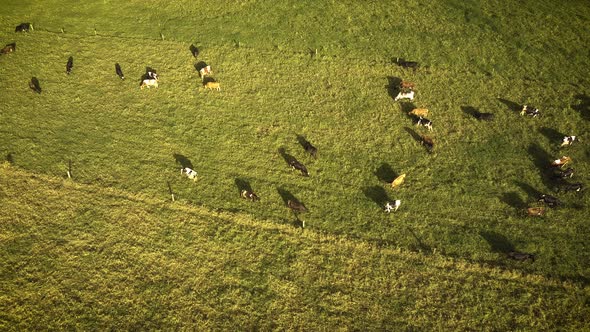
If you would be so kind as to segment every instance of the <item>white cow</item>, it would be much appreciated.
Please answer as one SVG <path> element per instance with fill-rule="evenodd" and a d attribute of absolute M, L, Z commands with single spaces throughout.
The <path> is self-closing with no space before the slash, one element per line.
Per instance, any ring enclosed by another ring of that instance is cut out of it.
<path fill-rule="evenodd" d="M 415 93 L 412 89 L 411 91 L 407 92 L 400 91 L 396 97 L 395 96 L 394 101 L 397 101 L 403 99 L 408 99 L 412 101 L 414 98 Z"/>
<path fill-rule="evenodd" d="M 181 168 L 181 174 L 186 174 L 188 178 L 194 180 L 192 181 L 196 181 L 197 177 L 197 172 L 192 169 L 188 167 L 183 167 L 185 168 Z"/>
<path fill-rule="evenodd" d="M 158 80 L 156 79 L 147 79 L 143 80 L 140 86 L 140 89 L 142 89 L 145 87 L 151 88 L 152 86 L 156 88 L 158 88 Z"/>
<path fill-rule="evenodd" d="M 208 65 L 202 68 L 201 68 L 199 72 L 202 79 L 203 81 L 205 76 L 211 76 L 213 73 L 210 66 Z"/>
<path fill-rule="evenodd" d="M 385 205 L 385 212 L 389 213 L 392 211 L 397 211 L 401 204 L 401 200 L 396 200 L 392 202 L 387 202 Z"/>

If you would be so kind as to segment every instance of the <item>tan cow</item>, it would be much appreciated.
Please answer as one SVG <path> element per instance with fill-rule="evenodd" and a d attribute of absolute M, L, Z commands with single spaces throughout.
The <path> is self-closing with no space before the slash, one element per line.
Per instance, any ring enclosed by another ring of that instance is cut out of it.
<path fill-rule="evenodd" d="M 530 216 L 543 216 L 545 213 L 546 209 L 543 207 L 530 207 L 532 208 L 527 208 L 527 214 Z"/>
<path fill-rule="evenodd" d="M 209 90 L 217 89 L 215 90 L 220 91 L 220 86 L 219 82 L 207 82 L 204 86 L 205 89 L 211 89 Z"/>
<path fill-rule="evenodd" d="M 391 186 L 393 188 L 400 186 L 404 182 L 406 175 L 405 173 L 396 178 L 392 181 Z"/>
<path fill-rule="evenodd" d="M 420 117 L 427 117 L 428 115 L 428 109 L 422 108 L 418 108 L 414 109 L 407 114 L 412 115 L 414 115 Z"/>
<path fill-rule="evenodd" d="M 571 162 L 571 158 L 566 156 L 563 156 L 559 159 L 557 159 L 551 162 L 551 165 L 555 167 L 562 167 Z"/>
<path fill-rule="evenodd" d="M 401 81 L 400 85 L 400 89 L 405 90 L 403 89 L 412 90 L 415 88 L 415 84 L 411 82 L 405 81 Z"/>

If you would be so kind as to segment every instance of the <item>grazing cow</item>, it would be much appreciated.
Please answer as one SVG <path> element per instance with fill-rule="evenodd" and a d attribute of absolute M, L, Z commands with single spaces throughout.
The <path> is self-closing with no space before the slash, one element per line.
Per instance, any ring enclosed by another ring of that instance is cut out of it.
<path fill-rule="evenodd" d="M 418 119 L 417 126 L 422 126 L 426 127 L 429 131 L 432 131 L 432 121 L 429 120 L 425 118 L 421 117 Z"/>
<path fill-rule="evenodd" d="M 544 215 L 546 211 L 544 207 L 530 207 L 532 208 L 527 208 L 527 214 L 530 216 L 542 216 Z"/>
<path fill-rule="evenodd" d="M 295 159 L 294 159 L 289 162 L 289 164 L 293 170 L 299 170 L 302 174 L 304 176 L 309 176 L 309 175 L 308 171 L 304 165 Z"/>
<path fill-rule="evenodd" d="M 183 167 L 185 168 L 181 168 L 181 174 L 186 174 L 186 176 L 194 181 L 198 180 L 197 179 L 197 172 L 192 169 L 188 167 Z"/>
<path fill-rule="evenodd" d="M 420 117 L 427 117 L 428 115 L 429 110 L 424 108 L 416 108 L 414 109 L 407 114 L 412 115 Z"/>
<path fill-rule="evenodd" d="M 556 167 L 562 167 L 571 162 L 571 158 L 566 156 L 563 156 L 559 159 L 557 159 L 551 162 L 551 166 Z"/>
<path fill-rule="evenodd" d="M 535 255 L 529 253 L 525 253 L 513 251 L 512 251 L 507 254 L 507 256 L 510 258 L 519 261 L 525 261 L 529 259 L 533 262 L 535 261 Z"/>
<path fill-rule="evenodd" d="M 543 194 L 539 197 L 538 201 L 546 204 L 550 207 L 556 207 L 560 205 L 561 205 L 561 203 L 558 198 L 555 197 L 550 195 Z"/>
<path fill-rule="evenodd" d="M 418 62 L 410 61 L 405 61 L 404 59 L 396 58 L 396 64 L 397 64 L 403 68 L 406 69 L 413 69 L 414 71 L 419 67 L 419 63 Z"/>
<path fill-rule="evenodd" d="M 397 177 L 392 181 L 391 186 L 393 188 L 397 187 L 404 183 L 404 182 L 406 175 L 405 173 Z"/>
<path fill-rule="evenodd" d="M 432 151 L 434 147 L 434 143 L 433 139 L 427 136 L 421 135 L 421 144 L 424 145 L 429 152 L 433 152 Z"/>
<path fill-rule="evenodd" d="M 190 49 L 191 53 L 193 56 L 193 57 L 197 58 L 199 54 L 199 51 L 197 47 L 193 45 L 191 45 Z"/>
<path fill-rule="evenodd" d="M 6 44 L 6 46 L 0 50 L 0 54 L 6 54 L 14 52 L 16 47 L 16 43 L 12 43 L 10 44 Z"/>
<path fill-rule="evenodd" d="M 560 179 L 564 179 L 573 177 L 574 173 L 574 169 L 570 167 L 567 168 L 567 169 L 563 171 L 559 170 L 557 172 L 555 175 L 556 178 Z"/>
<path fill-rule="evenodd" d="M 207 82 L 204 86 L 205 89 L 213 90 L 214 89 L 218 91 L 220 91 L 220 86 L 219 82 Z"/>
<path fill-rule="evenodd" d="M 116 63 L 115 66 L 116 74 L 121 78 L 119 79 L 124 80 L 124 78 L 125 78 L 120 65 L 118 64 L 120 63 Z"/>
<path fill-rule="evenodd" d="M 576 142 L 576 136 L 565 136 L 563 139 L 561 146 L 562 147 L 571 145 L 575 140 Z"/>
<path fill-rule="evenodd" d="M 401 81 L 400 85 L 400 89 L 403 90 L 413 90 L 415 88 L 415 84 L 411 82 L 405 81 Z"/>
<path fill-rule="evenodd" d="M 477 112 L 474 114 L 477 119 L 481 121 L 492 121 L 494 118 L 494 114 L 491 113 L 487 113 Z"/>
<path fill-rule="evenodd" d="M 412 89 L 411 91 L 407 92 L 400 91 L 396 97 L 395 96 L 394 101 L 397 101 L 402 99 L 406 99 L 413 100 L 415 95 L 415 93 Z"/>
<path fill-rule="evenodd" d="M 401 204 L 401 200 L 395 200 L 392 202 L 387 202 L 384 207 L 385 212 L 390 213 L 391 211 L 395 211 L 394 212 L 398 210 Z"/>
<path fill-rule="evenodd" d="M 580 192 L 582 191 L 584 187 L 582 183 L 567 183 L 563 185 L 562 186 L 560 189 L 567 192 L 568 191 L 573 191 Z"/>
<path fill-rule="evenodd" d="M 206 76 L 211 76 L 213 73 L 210 66 L 208 65 L 199 70 L 199 73 L 202 79 L 203 81 L 205 77 Z"/>
<path fill-rule="evenodd" d="M 313 146 L 310 142 L 306 141 L 304 143 L 303 141 L 303 146 L 306 152 L 308 152 L 313 158 L 317 158 L 317 148 Z"/>
<path fill-rule="evenodd" d="M 157 74 L 155 70 L 149 69 L 151 70 L 147 70 L 146 74 L 146 78 L 149 79 L 159 80 L 158 74 Z"/>
<path fill-rule="evenodd" d="M 152 86 L 156 88 L 158 88 L 158 80 L 156 79 L 144 79 L 141 84 L 140 87 L 140 89 L 143 89 L 145 87 L 151 88 Z"/>
<path fill-rule="evenodd" d="M 66 74 L 70 74 L 73 67 L 73 58 L 74 57 L 70 56 L 67 62 L 66 67 Z"/>
<path fill-rule="evenodd" d="M 40 94 L 42 90 L 41 89 L 39 82 L 39 81 L 36 77 L 32 77 L 31 81 L 29 83 L 29 87 L 34 91 Z"/>
<path fill-rule="evenodd" d="M 29 32 L 29 30 L 34 30 L 32 24 L 30 23 L 21 23 L 20 25 L 16 26 L 15 31 L 16 32 Z"/>
<path fill-rule="evenodd" d="M 297 201 L 293 200 L 288 200 L 287 205 L 293 212 L 303 212 L 307 211 L 307 208 L 301 203 Z"/>
<path fill-rule="evenodd" d="M 252 200 L 250 201 L 255 201 L 259 200 L 259 198 L 254 192 L 247 190 L 242 190 L 241 193 L 241 197 L 245 199 Z"/>
<path fill-rule="evenodd" d="M 524 105 L 521 112 L 520 111 L 520 115 L 527 115 L 531 117 L 536 117 L 540 115 L 540 113 L 538 109 L 537 108 L 526 105 Z"/>

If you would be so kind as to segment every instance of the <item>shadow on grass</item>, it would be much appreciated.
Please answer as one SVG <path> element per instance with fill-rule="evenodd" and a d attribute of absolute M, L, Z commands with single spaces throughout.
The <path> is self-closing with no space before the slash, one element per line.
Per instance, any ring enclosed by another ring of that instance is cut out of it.
<path fill-rule="evenodd" d="M 423 254 L 431 254 L 432 252 L 432 248 L 428 245 L 423 242 L 420 237 L 418 237 L 414 231 L 409 227 L 407 227 L 408 232 L 409 232 L 416 241 L 417 245 L 416 244 L 416 248 L 412 248 L 413 246 L 409 249 L 414 249 L 419 252 Z"/>
<path fill-rule="evenodd" d="M 198 72 L 202 71 L 200 70 L 208 66 L 204 61 L 200 61 L 196 63 L 195 62 L 194 66 L 197 72 Z"/>
<path fill-rule="evenodd" d="M 391 183 L 393 180 L 399 176 L 392 168 L 389 164 L 386 163 L 382 163 L 379 168 L 378 167 L 374 173 L 381 182 Z"/>
<path fill-rule="evenodd" d="M 289 200 L 293 201 L 294 202 L 301 203 L 292 193 L 285 189 L 281 187 L 277 187 L 277 191 L 283 201 L 285 206 L 287 206 Z"/>
<path fill-rule="evenodd" d="M 389 76 L 387 77 L 388 81 L 388 85 L 386 87 L 389 95 L 393 100 L 397 96 L 400 91 L 400 85 L 402 81 L 402 79 L 397 77 Z"/>
<path fill-rule="evenodd" d="M 486 240 L 490 246 L 491 252 L 502 253 L 507 254 L 508 252 L 515 251 L 514 245 L 503 235 L 494 232 L 486 231 L 480 231 L 480 236 Z"/>
<path fill-rule="evenodd" d="M 581 117 L 587 121 L 590 121 L 590 98 L 588 95 L 582 94 L 578 94 L 573 97 L 578 100 L 578 104 L 571 105 L 572 109 L 573 109 L 579 112 Z"/>
<path fill-rule="evenodd" d="M 470 106 L 461 106 L 461 110 L 467 115 L 474 118 L 478 119 L 479 117 L 480 112 L 474 107 Z"/>
<path fill-rule="evenodd" d="M 410 102 L 401 102 L 400 104 L 401 108 L 400 108 L 402 113 L 407 117 L 412 120 L 413 123 L 416 123 L 418 121 L 419 117 L 416 116 L 408 113 L 417 108 L 415 104 Z"/>
<path fill-rule="evenodd" d="M 515 209 L 520 210 L 521 210 L 527 207 L 526 201 L 525 203 L 517 192 L 508 192 L 508 193 L 504 193 L 502 196 L 501 201 Z"/>
<path fill-rule="evenodd" d="M 542 194 L 542 192 L 534 188 L 530 185 L 526 183 L 519 181 L 515 181 L 515 184 L 520 187 L 523 191 L 525 191 L 529 198 L 536 201 Z"/>
<path fill-rule="evenodd" d="M 428 141 L 429 143 L 429 139 L 428 137 L 424 137 L 424 139 L 422 136 L 412 129 L 408 127 L 404 127 L 404 130 L 410 134 L 413 139 L 425 148 L 425 149 L 428 153 L 432 153 L 433 151 L 433 146 L 429 146 Z M 432 143 L 431 139 L 430 138 L 430 143 Z"/>
<path fill-rule="evenodd" d="M 366 197 L 370 199 L 374 202 L 379 206 L 379 208 L 383 209 L 386 203 L 390 200 L 386 191 L 383 187 L 379 186 L 370 186 L 372 187 L 367 187 L 363 188 L 363 192 Z"/>
<path fill-rule="evenodd" d="M 244 190 L 251 192 L 253 192 L 252 188 L 249 182 L 249 181 L 246 180 L 242 178 L 235 178 L 235 183 L 239 193 L 241 194 Z"/>
<path fill-rule="evenodd" d="M 514 112 L 520 112 L 522 109 L 522 105 L 519 104 L 512 101 L 501 98 L 498 98 L 499 101 L 506 105 L 509 109 L 510 110 Z"/>
<path fill-rule="evenodd" d="M 554 184 L 553 184 L 551 180 L 552 176 L 552 169 L 550 164 L 553 159 L 551 155 L 539 145 L 535 143 L 529 145 L 528 150 L 527 150 L 533 159 L 533 162 L 539 173 L 542 179 L 543 184 L 548 188 L 552 188 Z"/>
<path fill-rule="evenodd" d="M 189 168 L 194 169 L 192 162 L 185 156 L 180 154 L 174 153 L 173 156 L 175 159 L 176 163 L 180 164 L 182 168 Z"/>
<path fill-rule="evenodd" d="M 298 142 L 305 151 L 312 156 L 312 157 L 317 158 L 317 149 L 307 140 L 305 136 L 297 134 L 296 137 Z"/>
<path fill-rule="evenodd" d="M 296 158 L 288 153 L 287 153 L 285 148 L 283 147 L 282 147 L 278 149 L 278 152 L 280 155 L 282 157 L 289 167 L 291 167 L 291 163 L 294 161 L 296 161 Z"/>
<path fill-rule="evenodd" d="M 540 133 L 552 142 L 555 142 L 556 144 L 560 144 L 564 136 L 566 136 L 566 135 L 552 128 L 546 127 L 542 127 L 539 131 Z"/>

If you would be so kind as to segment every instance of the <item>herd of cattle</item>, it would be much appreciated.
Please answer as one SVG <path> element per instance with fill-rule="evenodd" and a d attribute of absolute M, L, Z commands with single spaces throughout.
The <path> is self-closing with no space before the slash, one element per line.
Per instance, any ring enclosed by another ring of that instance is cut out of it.
<path fill-rule="evenodd" d="M 564 157 L 548 162 L 548 167 L 556 168 L 553 176 L 560 186 L 560 190 L 581 192 L 583 188 L 582 183 L 567 183 L 566 180 L 574 176 L 574 169 L 570 168 L 563 170 L 564 166 L 568 165 L 573 160 L 569 157 Z M 547 194 L 543 194 L 538 197 L 538 201 L 546 206 L 534 206 L 526 208 L 526 213 L 531 216 L 543 216 L 546 212 L 545 207 L 555 208 L 561 205 L 561 201 L 557 197 Z M 204 89 L 220 90 L 220 84 L 213 77 L 213 72 L 210 65 L 202 62 L 195 66 L 200 75 Z M 414 100 L 416 92 L 414 83 L 402 80 L 399 86 L 393 88 L 396 92 L 394 101 Z M 415 108 L 408 113 L 413 119 L 416 125 L 426 128 L 429 132 L 433 130 L 433 122 L 427 118 L 429 110 L 424 108 Z M 159 77 L 154 69 L 147 67 L 146 72 L 141 79 L 140 88 L 158 88 Z M 287 156 L 286 161 L 293 170 L 299 170 L 303 176 L 310 176 L 307 167 L 292 156 Z M 286 200 L 286 204 L 294 213 L 298 220 L 297 212 L 308 211 L 304 204 L 294 198 Z M 534 262 L 535 256 L 532 254 L 512 251 L 508 253 L 508 257 L 520 261 L 530 259 Z M 395 63 L 405 69 L 411 69 L 415 72 L 419 67 L 419 63 L 396 58 Z M 534 118 L 540 115 L 539 109 L 523 104 L 520 114 Z M 401 204 L 401 200 L 387 200 L 383 208 L 386 213 L 398 210 Z M 302 146 L 313 158 L 317 158 L 317 148 L 305 139 L 299 140 Z M 431 153 L 434 148 L 434 139 L 421 133 L 419 141 Z M 241 197 L 255 202 L 260 198 L 250 189 L 243 189 L 239 192 Z M 490 121 L 494 120 L 494 114 L 475 111 L 472 116 L 482 121 Z M 196 171 L 183 165 L 180 172 L 196 182 L 198 176 Z M 39 80 L 33 76 L 28 86 L 37 93 L 42 92 Z M 28 32 L 34 30 L 31 23 L 22 23 L 16 27 L 15 32 Z M 559 147 L 566 147 L 577 141 L 577 136 L 565 136 Z M 12 42 L 0 50 L 0 54 L 8 54 L 16 51 L 16 43 Z M 402 174 L 391 182 L 392 187 L 397 187 L 403 183 L 406 174 Z M 66 62 L 66 74 L 70 74 L 75 64 L 71 55 Z M 121 66 L 116 62 L 115 67 L 115 73 L 121 80 L 125 79 Z M 199 49 L 192 44 L 190 50 L 195 59 L 199 56 Z M 301 220 L 301 226 L 306 225 Z"/>

